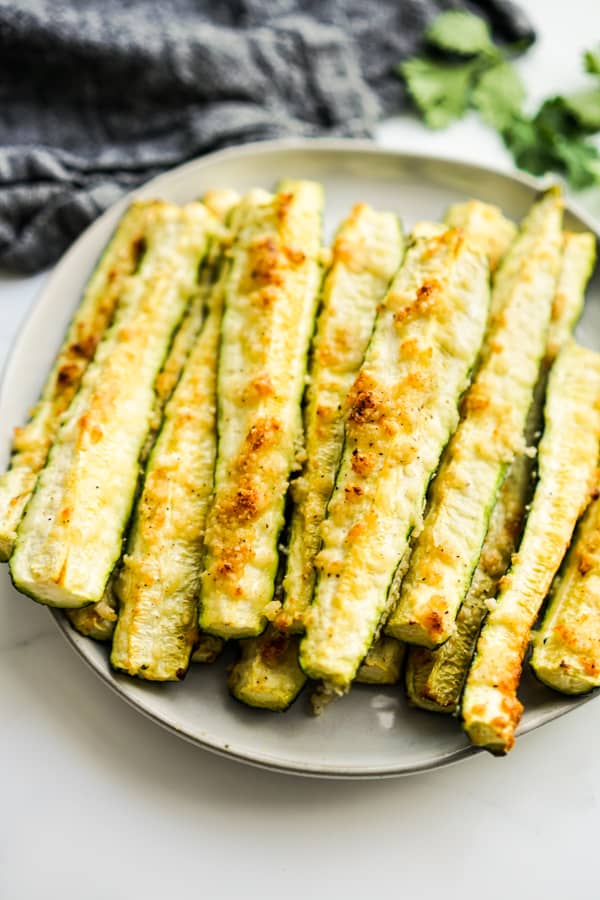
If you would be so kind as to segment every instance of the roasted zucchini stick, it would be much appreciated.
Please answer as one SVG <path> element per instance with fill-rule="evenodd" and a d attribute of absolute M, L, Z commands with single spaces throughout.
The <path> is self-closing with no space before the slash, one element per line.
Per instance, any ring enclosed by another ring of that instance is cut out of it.
<path fill-rule="evenodd" d="M 505 477 L 494 508 L 480 558 L 468 592 L 457 617 L 455 630 L 442 646 L 433 651 L 422 647 L 410 647 L 406 667 L 406 690 L 411 704 L 436 712 L 456 712 L 468 670 L 482 624 L 488 611 L 487 599 L 496 595 L 499 580 L 508 567 L 521 535 L 526 506 L 533 490 L 533 474 L 535 459 L 531 452 L 525 451 L 517 456 Z M 560 274 L 555 295 L 546 351 L 545 366 L 550 365 L 558 351 L 568 338 L 582 310 L 587 283 L 592 271 L 595 255 L 595 238 L 589 233 L 574 234 L 565 232 Z M 542 422 L 546 373 L 544 369 L 528 418 L 524 442 L 529 447 L 535 444 Z"/>
<path fill-rule="evenodd" d="M 578 527 L 574 541 L 553 586 L 550 601 L 538 631 L 533 632 L 532 668 L 539 681 L 564 694 L 583 694 L 600 685 L 600 502 L 596 493 Z"/>
<path fill-rule="evenodd" d="M 306 615 L 306 634 L 301 645 L 301 666 L 310 677 L 323 680 L 340 692 L 348 689 L 377 632 L 387 610 L 390 587 L 395 571 L 407 550 L 411 531 L 421 526 L 425 494 L 444 447 L 457 422 L 459 397 L 465 388 L 483 336 L 489 301 L 489 266 L 484 256 L 475 250 L 460 230 L 448 229 L 435 236 L 417 238 L 413 242 L 379 312 L 365 360 L 349 396 L 344 452 L 322 531 L 323 548 L 317 557 L 318 577 L 314 600 Z"/>
<path fill-rule="evenodd" d="M 550 374 L 544 412 L 545 428 L 538 452 L 539 477 L 520 546 L 509 571 L 501 580 L 500 589 L 478 639 L 474 660 L 468 674 L 462 704 L 464 726 L 472 742 L 496 753 L 505 753 L 513 747 L 515 730 L 523 708 L 516 695 L 532 626 L 572 537 L 576 521 L 588 502 L 595 483 L 600 435 L 600 356 L 569 341 L 560 352 Z"/>
<path fill-rule="evenodd" d="M 216 446 L 216 368 L 223 300 L 223 282 L 218 282 L 210 295 L 206 319 L 166 408 L 163 423 L 146 468 L 141 494 L 137 502 L 126 550 L 115 586 L 119 602 L 119 610 L 110 659 L 113 668 L 148 680 L 165 681 L 183 679 L 189 665 L 192 649 L 198 638 L 198 608 L 205 522 L 212 489 Z"/>
<path fill-rule="evenodd" d="M 276 628 L 262 639 L 246 645 L 230 679 L 230 690 L 239 699 L 251 698 L 253 704 L 269 708 L 268 688 L 273 689 L 273 709 L 287 708 L 296 696 L 283 696 L 284 689 L 299 692 L 306 681 L 290 651 L 280 655 L 276 650 L 281 644 L 280 632 L 302 632 L 303 615 L 310 602 L 314 585 L 314 560 L 320 544 L 320 529 L 339 463 L 344 437 L 344 406 L 347 394 L 361 365 L 373 326 L 377 307 L 401 261 L 403 242 L 400 224 L 395 214 L 376 211 L 359 203 L 340 227 L 332 249 L 331 265 L 323 286 L 319 316 L 312 348 L 304 426 L 306 460 L 301 476 L 290 483 L 294 500 L 286 559 L 287 563 L 283 585 L 283 607 L 275 619 Z M 261 660 L 268 659 L 268 677 L 260 678 Z M 260 704 L 255 703 L 254 683 L 260 683 Z M 293 669 L 278 678 L 276 666 Z M 269 641 L 275 642 L 273 652 L 268 651 Z M 258 657 L 251 662 L 252 651 Z"/>
<path fill-rule="evenodd" d="M 395 684 L 399 681 L 406 648 L 403 643 L 384 635 L 374 642 L 358 670 L 355 682 L 364 684 L 387 685 Z"/>
<path fill-rule="evenodd" d="M 145 466 L 163 419 L 165 405 L 179 379 L 184 365 L 198 337 L 206 316 L 208 301 L 219 273 L 222 254 L 229 241 L 229 233 L 225 227 L 221 233 L 212 237 L 207 255 L 200 272 L 200 284 L 190 302 L 175 336 L 164 365 L 155 382 L 155 400 L 151 427 L 140 457 L 140 466 Z M 100 641 L 111 641 L 117 618 L 117 601 L 113 591 L 114 571 L 104 596 L 98 603 L 66 612 L 69 621 L 79 633 Z M 224 225 L 232 209 L 239 201 L 239 195 L 234 191 L 226 189 L 216 189 L 205 194 L 201 201 Z"/>
<path fill-rule="evenodd" d="M 100 600 L 119 554 L 138 479 L 138 459 L 151 424 L 155 381 L 166 355 L 174 331 L 197 284 L 197 275 L 215 220 L 201 203 L 180 208 L 161 203 L 162 214 L 146 233 L 147 250 L 137 275 L 125 284 L 114 322 L 103 338 L 66 413 L 19 528 L 10 568 L 15 587 L 43 603 L 66 608 L 80 607 Z"/>
<path fill-rule="evenodd" d="M 8 469 L 0 478 L 0 559 L 6 561 L 12 553 L 17 528 L 59 426 L 60 418 L 78 389 L 82 377 L 95 353 L 98 342 L 108 326 L 118 306 L 125 283 L 141 263 L 146 247 L 146 231 L 150 223 L 161 216 L 161 205 L 150 202 L 137 202 L 127 211 L 89 281 L 41 394 L 28 422 L 15 430 L 12 455 Z"/>
<path fill-rule="evenodd" d="M 344 440 L 344 406 L 348 392 L 360 368 L 373 327 L 377 307 L 401 261 L 404 246 L 400 224 L 395 214 L 376 211 L 363 204 L 358 204 L 340 228 L 332 249 L 332 263 L 324 284 L 315 338 L 313 345 L 304 421 L 306 461 L 301 476 L 292 482 L 293 508 L 284 582 L 283 610 L 276 621 L 281 630 L 303 631 L 303 614 L 311 602 L 315 579 L 314 561 L 320 546 L 320 528 L 334 484 Z"/>
<path fill-rule="evenodd" d="M 430 492 L 429 504 L 424 526 L 415 543 L 408 570 L 400 588 L 398 601 L 385 630 L 393 637 L 432 648 L 446 641 L 454 629 L 456 616 L 468 590 L 481 550 L 497 495 L 508 466 L 523 447 L 523 433 L 544 354 L 561 253 L 562 200 L 558 191 L 552 189 L 533 207 L 524 222 L 520 234 L 503 261 L 494 281 L 491 318 L 478 370 L 465 399 L 462 420 L 452 438 Z"/>
<path fill-rule="evenodd" d="M 251 194 L 240 203 L 237 236 L 225 288 L 225 300 L 218 373 L 218 445 L 214 499 L 207 522 L 205 568 L 202 584 L 200 628 L 223 638 L 259 635 L 266 623 L 265 613 L 273 598 L 275 577 L 278 566 L 278 538 L 283 525 L 285 494 L 302 438 L 301 401 L 321 275 L 319 261 L 322 190 L 315 182 L 286 182 L 277 195 Z"/>
<path fill-rule="evenodd" d="M 270 625 L 260 637 L 240 641 L 240 657 L 230 671 L 228 685 L 231 694 L 246 705 L 278 712 L 285 711 L 297 697 L 306 683 L 306 677 L 298 663 L 299 636 L 279 632 Z"/>

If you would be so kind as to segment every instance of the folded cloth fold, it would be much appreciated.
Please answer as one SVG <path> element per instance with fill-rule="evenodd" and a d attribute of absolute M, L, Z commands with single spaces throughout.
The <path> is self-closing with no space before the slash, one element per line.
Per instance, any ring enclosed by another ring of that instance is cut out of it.
<path fill-rule="evenodd" d="M 520 10 L 507 0 L 372 0 L 168 0 L 38 0 L 0 1 L 0 267 L 31 273 L 53 262 L 80 231 L 121 194 L 166 169 L 202 153 L 233 144 L 284 136 L 369 136 L 378 118 L 401 108 L 405 101 L 403 87 L 393 70 L 395 65 L 418 48 L 424 28 L 441 9 L 466 7 L 486 15 L 502 40 L 517 41 L 531 32 Z"/>

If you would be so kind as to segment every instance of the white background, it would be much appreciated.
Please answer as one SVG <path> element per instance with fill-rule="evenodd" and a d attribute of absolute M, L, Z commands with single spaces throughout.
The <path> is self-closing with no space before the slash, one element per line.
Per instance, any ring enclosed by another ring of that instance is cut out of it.
<path fill-rule="evenodd" d="M 142 718 L 109 692 L 68 648 L 45 610 L 6 591 L 0 597 L 0 785 L 0 900 L 138 900 L 168 900 L 180 896 L 222 898 L 240 896 L 283 899 L 375 897 L 452 898 L 571 898 L 581 891 L 590 899 L 600 896 L 598 853 L 600 778 L 600 700 L 520 740 L 513 754 L 501 761 L 481 755 L 449 769 L 403 779 L 374 782 L 329 782 L 272 774 L 221 759 L 188 745 Z M 533 100 L 581 85 L 580 50 L 600 39 L 599 0 L 530 0 L 526 2 L 541 39 L 520 66 Z M 431 134 L 406 116 L 382 124 L 378 139 L 387 146 L 452 155 L 509 168 L 511 163 L 497 138 L 473 117 L 440 134 Z M 44 276 L 27 279 L 0 278 L 0 361 L 4 358 Z M 584 197 L 584 205 L 600 219 L 600 188 Z"/>

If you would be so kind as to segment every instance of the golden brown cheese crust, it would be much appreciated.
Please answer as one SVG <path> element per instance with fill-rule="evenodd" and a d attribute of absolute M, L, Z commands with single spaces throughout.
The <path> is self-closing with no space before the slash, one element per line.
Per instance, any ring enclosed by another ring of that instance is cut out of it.
<path fill-rule="evenodd" d="M 214 498 L 207 526 L 207 550 L 202 594 L 201 627 L 223 637 L 255 635 L 264 627 L 264 610 L 272 599 L 278 557 L 277 538 L 283 524 L 283 504 L 301 430 L 300 404 L 307 354 L 320 276 L 318 260 L 321 196 L 315 185 L 301 181 L 295 188 L 283 190 L 275 196 L 242 203 L 228 281 L 219 366 L 219 445 Z"/>

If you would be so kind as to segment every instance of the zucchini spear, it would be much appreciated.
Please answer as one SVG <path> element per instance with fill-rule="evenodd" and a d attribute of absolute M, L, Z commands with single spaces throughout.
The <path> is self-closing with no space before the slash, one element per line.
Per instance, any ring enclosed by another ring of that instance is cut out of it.
<path fill-rule="evenodd" d="M 600 504 L 597 491 L 578 527 L 572 546 L 554 583 L 550 601 L 538 630 L 533 632 L 533 648 L 531 666 L 537 678 L 551 688 L 565 694 L 583 694 L 600 685 Z"/>
<path fill-rule="evenodd" d="M 205 254 L 211 232 L 216 226 L 215 220 L 202 204 L 196 203 L 181 208 L 159 203 L 160 214 L 146 233 L 147 250 L 137 275 L 126 282 L 113 323 L 103 337 L 62 422 L 21 524 L 9 568 L 16 587 L 40 602 L 69 609 L 100 601 L 112 570 L 120 556 L 123 533 L 129 517 L 138 478 L 138 460 L 151 425 L 154 400 L 154 383 L 166 356 L 173 333 L 196 286 L 198 267 Z"/>
<path fill-rule="evenodd" d="M 304 422 L 306 460 L 301 476 L 293 481 L 291 486 L 294 503 L 283 588 L 282 612 L 277 616 L 276 623 L 281 630 L 304 631 L 303 616 L 311 601 L 315 579 L 314 561 L 320 546 L 320 528 L 333 487 L 344 441 L 344 403 L 362 362 L 373 327 L 377 307 L 402 260 L 403 240 L 400 223 L 393 213 L 378 212 L 363 204 L 358 204 L 341 226 L 332 249 L 332 263 L 324 284 L 310 367 Z"/>
<path fill-rule="evenodd" d="M 514 242 L 496 274 L 492 296 L 491 317 L 477 372 L 465 399 L 462 419 L 450 442 L 430 492 L 429 504 L 424 526 L 415 543 L 408 570 L 402 582 L 396 606 L 385 628 L 388 634 L 402 640 L 432 648 L 446 641 L 454 629 L 456 616 L 468 590 L 481 550 L 497 495 L 507 469 L 517 453 L 522 450 L 524 428 L 544 354 L 560 260 L 561 243 L 562 199 L 558 190 L 552 189 L 533 207 L 524 222 L 518 239 Z"/>
<path fill-rule="evenodd" d="M 206 316 L 208 303 L 219 273 L 219 266 L 223 251 L 229 240 L 229 232 L 224 228 L 222 233 L 213 236 L 199 276 L 200 285 L 192 298 L 174 338 L 165 363 L 155 382 L 155 400 L 151 428 L 140 456 L 140 465 L 145 467 L 162 422 L 165 406 L 180 377 L 184 365 L 198 337 Z M 117 619 L 117 601 L 113 588 L 116 572 L 113 573 L 103 597 L 99 602 L 79 609 L 69 610 L 65 613 L 74 628 L 83 635 L 99 641 L 111 641 Z M 215 216 L 224 225 L 232 209 L 239 201 L 239 195 L 234 191 L 227 189 L 216 189 L 203 195 L 202 202 Z"/>
<path fill-rule="evenodd" d="M 234 667 L 229 682 L 231 692 L 245 703 L 279 710 L 291 704 L 306 681 L 292 650 L 280 654 L 284 633 L 302 631 L 304 614 L 310 603 L 315 580 L 314 561 L 320 545 L 320 527 L 333 486 L 342 450 L 344 434 L 344 407 L 348 391 L 360 367 L 372 330 L 377 307 L 401 261 L 403 250 L 402 232 L 397 217 L 390 213 L 378 212 L 360 203 L 341 225 L 332 249 L 332 261 L 322 290 L 320 310 L 312 350 L 304 422 L 306 459 L 301 476 L 290 484 L 294 501 L 283 586 L 283 605 L 275 620 L 276 626 L 256 641 L 245 644 L 240 660 Z M 298 641 L 290 645 L 297 649 Z"/>
<path fill-rule="evenodd" d="M 467 595 L 457 617 L 455 630 L 442 646 L 433 651 L 422 647 L 412 647 L 408 655 L 406 669 L 406 690 L 411 703 L 422 708 L 438 712 L 456 712 L 482 623 L 488 611 L 487 600 L 495 595 L 501 577 L 507 569 L 520 537 L 527 503 L 533 490 L 534 457 L 528 452 L 522 452 L 513 462 L 503 482 L 492 515 L 480 558 Z M 533 444 L 542 424 L 543 402 L 547 374 L 545 370 L 570 335 L 583 307 L 586 286 L 592 271 L 595 257 L 595 238 L 589 233 L 572 234 L 564 234 L 561 268 L 554 300 L 544 368 L 528 418 L 524 440 L 527 447 Z"/>
<path fill-rule="evenodd" d="M 163 423 L 146 468 L 141 494 L 137 502 L 127 546 L 115 586 L 119 602 L 119 610 L 110 659 L 113 668 L 148 680 L 165 681 L 183 679 L 189 665 L 192 649 L 198 638 L 198 602 L 205 521 L 212 488 L 216 446 L 215 425 L 216 403 L 216 366 L 223 300 L 223 284 L 217 282 L 208 300 L 207 314 L 198 337 L 165 410 Z"/>
<path fill-rule="evenodd" d="M 8 470 L 0 476 L 0 560 L 8 561 L 13 549 L 17 528 L 59 426 L 60 419 L 79 387 L 82 378 L 94 355 L 99 341 L 106 330 L 120 303 L 121 295 L 128 280 L 141 264 L 146 250 L 147 229 L 153 221 L 160 220 L 162 213 L 162 205 L 150 202 L 139 202 L 132 205 L 125 214 L 89 281 L 41 394 L 28 422 L 15 430 L 12 456 Z"/>
<path fill-rule="evenodd" d="M 468 674 L 462 702 L 462 714 L 465 728 L 472 742 L 498 754 L 507 752 L 514 745 L 514 734 L 522 712 L 522 706 L 516 695 L 532 626 L 572 537 L 576 521 L 589 500 L 596 478 L 600 432 L 600 356 L 569 341 L 560 352 L 550 374 L 544 411 L 545 427 L 538 454 L 539 477 L 521 542 L 510 569 L 500 582 L 500 589 L 480 634 L 473 662 Z"/>
<path fill-rule="evenodd" d="M 334 490 L 322 528 L 323 548 L 316 559 L 319 574 L 313 603 L 306 615 L 306 635 L 301 644 L 300 664 L 308 676 L 325 682 L 340 693 L 348 689 L 377 633 L 388 606 L 388 596 L 394 573 L 406 552 L 411 531 L 421 526 L 425 494 L 447 439 L 457 424 L 459 396 L 466 386 L 483 336 L 488 309 L 488 262 L 457 229 L 442 229 L 440 233 L 414 239 L 381 307 L 362 368 L 350 392 L 344 450 Z"/>
<path fill-rule="evenodd" d="M 218 372 L 218 443 L 214 497 L 208 518 L 200 616 L 200 629 L 224 638 L 257 636 L 265 627 L 267 610 L 272 603 L 278 560 L 278 540 L 283 524 L 285 494 L 302 438 L 301 401 L 321 274 L 318 260 L 323 199 L 320 186 L 311 182 L 285 182 L 275 197 L 260 191 L 246 197 L 240 204 L 236 241 L 225 282 L 225 299 Z"/>

